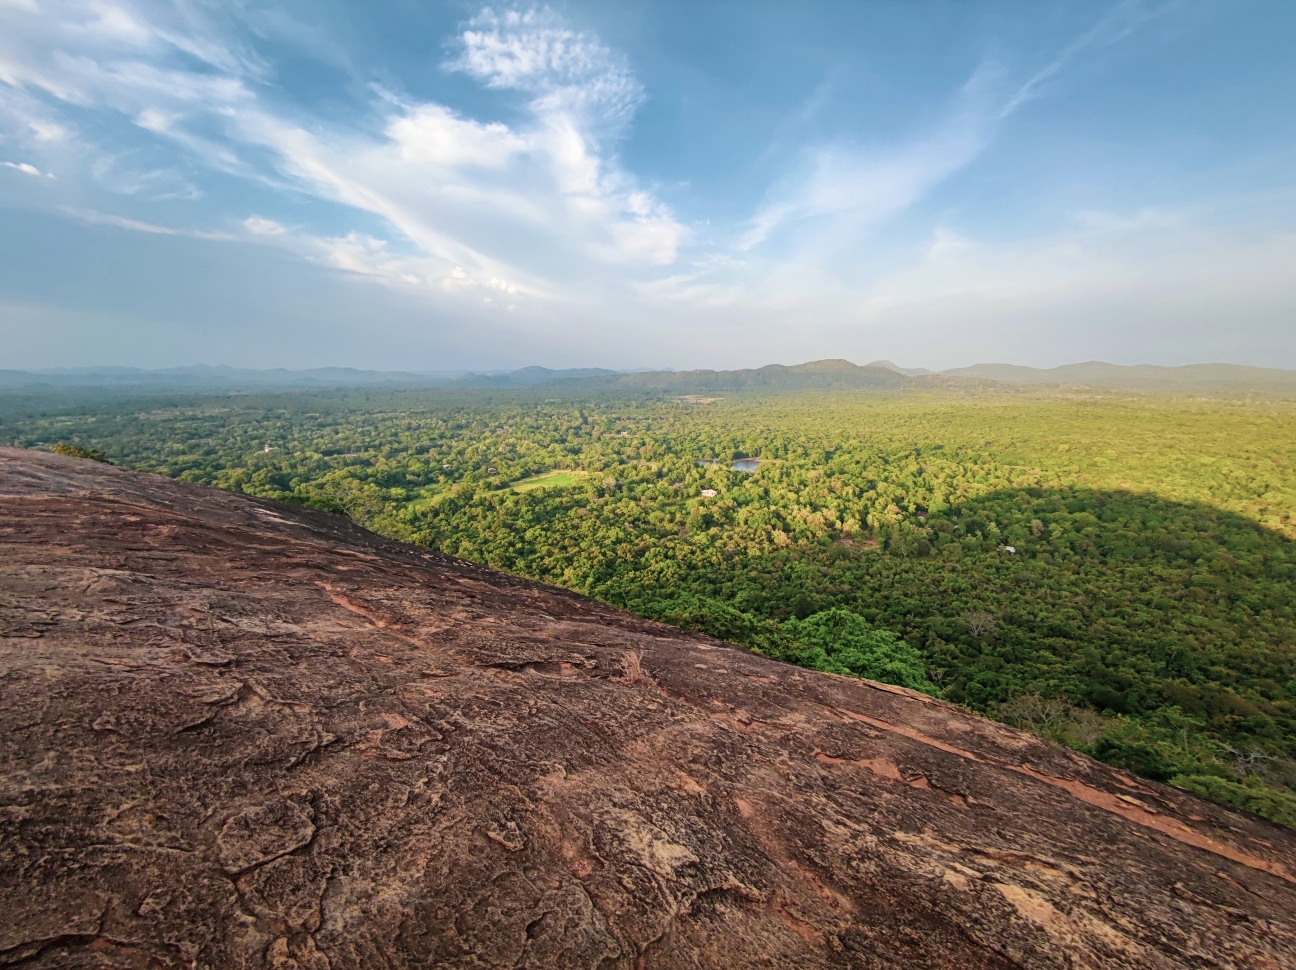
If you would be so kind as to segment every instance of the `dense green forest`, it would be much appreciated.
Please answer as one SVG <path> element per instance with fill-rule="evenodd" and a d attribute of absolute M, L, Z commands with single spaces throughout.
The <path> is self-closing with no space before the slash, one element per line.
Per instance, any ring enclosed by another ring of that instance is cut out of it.
<path fill-rule="evenodd" d="M 0 399 L 0 440 L 27 447 L 76 446 L 123 465 L 345 513 L 380 532 L 584 592 L 649 617 L 709 633 L 797 664 L 899 683 L 1024 727 L 1114 764 L 1296 827 L 1296 406 L 1117 395 L 838 392 L 716 399 L 598 398 L 547 401 L 542 393 L 335 390 L 246 395 L 52 398 L 34 394 Z M 759 459 L 753 472 L 729 467 L 741 458 Z"/>

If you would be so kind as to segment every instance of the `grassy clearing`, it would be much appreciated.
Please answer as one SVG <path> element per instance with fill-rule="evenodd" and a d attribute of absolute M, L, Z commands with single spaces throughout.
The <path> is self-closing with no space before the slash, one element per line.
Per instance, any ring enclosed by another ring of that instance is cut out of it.
<path fill-rule="evenodd" d="M 512 489 L 517 492 L 525 492 L 540 488 L 551 487 L 567 487 L 577 484 L 590 473 L 585 471 L 575 470 L 555 470 L 525 479 L 513 484 Z"/>

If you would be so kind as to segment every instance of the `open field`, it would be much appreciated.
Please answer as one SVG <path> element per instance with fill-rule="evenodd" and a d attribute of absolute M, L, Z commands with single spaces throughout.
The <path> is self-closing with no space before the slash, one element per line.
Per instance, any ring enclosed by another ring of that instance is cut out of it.
<path fill-rule="evenodd" d="M 511 486 L 513 491 L 522 493 L 542 488 L 553 487 L 569 487 L 580 483 L 589 472 L 578 470 L 555 470 L 550 472 L 539 474 L 515 483 Z"/>

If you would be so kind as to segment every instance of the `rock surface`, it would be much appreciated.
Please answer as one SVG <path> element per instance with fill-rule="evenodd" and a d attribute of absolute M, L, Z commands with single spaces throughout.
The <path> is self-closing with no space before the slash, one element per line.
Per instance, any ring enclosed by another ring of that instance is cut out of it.
<path fill-rule="evenodd" d="M 65 457 L 0 449 L 0 964 L 28 967 L 531 967 L 598 968 L 895 967 L 1296 968 L 1296 833 L 1130 776 L 940 702 L 881 685 L 800 670 L 628 615 L 587 599 L 375 537 L 344 520 Z"/>

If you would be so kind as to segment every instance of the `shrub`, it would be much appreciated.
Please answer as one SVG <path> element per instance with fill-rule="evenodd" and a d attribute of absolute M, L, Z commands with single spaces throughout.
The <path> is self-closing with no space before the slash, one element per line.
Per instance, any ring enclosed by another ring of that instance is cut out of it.
<path fill-rule="evenodd" d="M 783 624 L 783 631 L 793 641 L 786 650 L 793 655 L 781 658 L 821 671 L 853 675 L 909 688 L 936 696 L 940 691 L 927 679 L 923 658 L 919 652 L 892 631 L 872 627 L 862 616 L 846 610 L 830 609 L 812 615 L 802 620 L 790 620 Z"/>
<path fill-rule="evenodd" d="M 1296 828 L 1296 797 L 1285 791 L 1264 785 L 1259 779 L 1250 778 L 1242 783 L 1211 775 L 1180 775 L 1171 779 L 1170 783 L 1202 798 L 1244 809 L 1290 827 Z"/>
<path fill-rule="evenodd" d="M 53 453 L 75 458 L 85 459 L 107 464 L 111 464 L 106 456 L 102 451 L 86 449 L 76 445 L 64 443 L 57 443 L 50 448 Z"/>
<path fill-rule="evenodd" d="M 1166 782 L 1175 774 L 1174 768 L 1168 760 L 1155 749 L 1141 742 L 1120 740 L 1109 737 L 1102 737 L 1094 746 L 1093 753 L 1096 758 L 1112 766 L 1124 769 L 1153 780 Z"/>
<path fill-rule="evenodd" d="M 726 604 L 696 594 L 685 594 L 671 599 L 630 603 L 630 608 L 643 616 L 687 630 L 704 633 L 717 639 L 758 646 L 762 627 L 769 626 L 766 622 Z"/>

